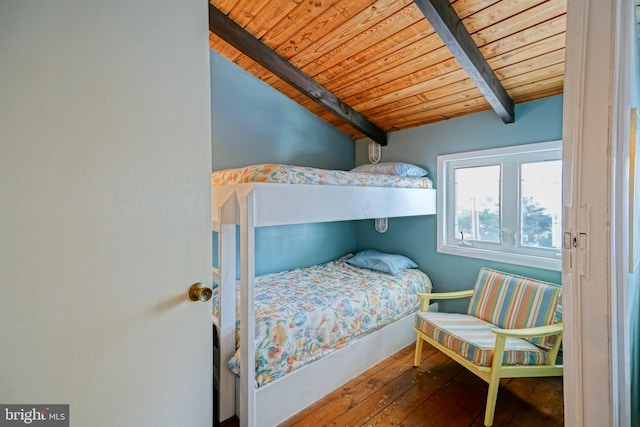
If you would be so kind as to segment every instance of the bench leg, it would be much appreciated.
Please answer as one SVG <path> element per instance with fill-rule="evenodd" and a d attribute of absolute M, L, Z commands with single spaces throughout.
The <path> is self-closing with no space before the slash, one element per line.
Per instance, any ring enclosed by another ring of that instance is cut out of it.
<path fill-rule="evenodd" d="M 484 424 L 488 427 L 493 425 L 493 422 L 498 391 L 500 382 L 500 378 L 492 378 L 489 384 L 486 407 L 485 412 Z"/>
<path fill-rule="evenodd" d="M 420 335 L 421 334 L 417 334 L 416 342 L 416 346 L 414 358 L 414 367 L 418 367 L 420 365 L 423 346 L 423 342 L 424 342 Z"/>
<path fill-rule="evenodd" d="M 484 423 L 487 427 L 493 425 L 494 415 L 501 375 L 501 370 L 503 359 L 506 337 L 500 334 L 496 339 L 489 382 L 489 386 L 486 406 Z"/>

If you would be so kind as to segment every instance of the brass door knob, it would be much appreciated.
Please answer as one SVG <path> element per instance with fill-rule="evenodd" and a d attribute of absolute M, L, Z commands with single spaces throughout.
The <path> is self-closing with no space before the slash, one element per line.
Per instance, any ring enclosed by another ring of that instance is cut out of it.
<path fill-rule="evenodd" d="M 190 300 L 195 301 L 207 302 L 212 296 L 213 292 L 211 288 L 206 287 L 202 285 L 203 284 L 199 282 L 195 283 L 190 287 L 188 295 Z"/>

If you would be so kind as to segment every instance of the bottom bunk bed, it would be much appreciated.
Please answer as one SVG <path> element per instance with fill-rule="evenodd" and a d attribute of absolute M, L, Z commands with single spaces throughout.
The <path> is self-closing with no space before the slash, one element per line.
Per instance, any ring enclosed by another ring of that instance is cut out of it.
<path fill-rule="evenodd" d="M 255 425 L 268 426 L 277 425 L 375 364 L 413 342 L 415 338 L 412 328 L 413 314 L 419 305 L 417 292 L 431 292 L 431 281 L 410 259 L 399 255 L 382 254 L 375 251 L 362 251 L 354 256 L 348 255 L 324 264 L 255 277 Z M 229 360 L 220 359 L 218 375 L 228 375 L 227 368 L 240 376 L 240 349 L 236 346 L 234 356 Z M 213 319 L 220 328 L 220 318 L 218 292 L 214 292 Z M 229 405 L 234 396 L 230 396 L 221 394 L 221 406 Z M 242 418 L 238 394 L 234 412 Z M 240 289 L 237 285 L 234 300 L 240 301 Z M 230 350 L 221 344 L 221 354 L 229 354 Z M 235 329 L 238 335 L 240 321 L 236 320 Z M 241 341 L 237 335 L 233 345 Z M 240 389 L 239 385 L 235 387 L 237 395 Z"/>

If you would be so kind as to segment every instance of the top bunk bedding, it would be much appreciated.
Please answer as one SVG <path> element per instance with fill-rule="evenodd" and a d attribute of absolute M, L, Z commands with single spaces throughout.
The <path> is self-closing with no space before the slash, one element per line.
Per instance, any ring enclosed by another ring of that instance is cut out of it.
<path fill-rule="evenodd" d="M 427 177 L 416 177 L 402 176 L 386 173 L 373 173 L 353 171 L 332 170 L 308 167 L 277 164 L 260 164 L 243 167 L 212 172 L 212 187 L 227 185 L 251 183 L 272 183 L 350 186 L 391 187 L 433 189 L 433 182 Z"/>
<path fill-rule="evenodd" d="M 215 231 L 220 224 L 239 224 L 243 222 L 242 215 L 252 216 L 251 225 L 257 227 L 294 224 L 413 216 L 436 214 L 436 192 L 430 179 L 423 176 L 401 176 L 388 173 L 374 173 L 362 172 L 361 168 L 397 165 L 398 162 L 361 166 L 351 171 L 332 170 L 277 164 L 264 164 L 224 170 L 212 173 L 212 226 Z M 413 165 L 401 164 L 421 171 L 426 174 L 425 170 Z M 243 211 L 242 206 L 248 206 Z"/>

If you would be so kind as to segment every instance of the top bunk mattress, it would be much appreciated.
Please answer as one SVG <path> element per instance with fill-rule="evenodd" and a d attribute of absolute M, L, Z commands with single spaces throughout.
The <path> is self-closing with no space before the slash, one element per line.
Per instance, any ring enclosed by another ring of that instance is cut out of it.
<path fill-rule="evenodd" d="M 395 175 L 367 173 L 337 170 L 332 170 L 300 166 L 277 164 L 260 164 L 237 168 L 218 171 L 212 173 L 212 186 L 218 186 L 235 184 L 256 183 L 312 184 L 321 185 L 390 187 L 433 189 L 433 182 L 428 177 L 404 177 Z"/>

